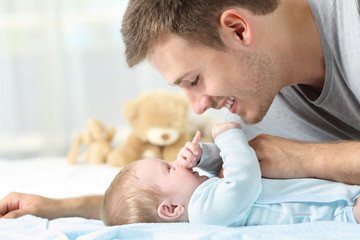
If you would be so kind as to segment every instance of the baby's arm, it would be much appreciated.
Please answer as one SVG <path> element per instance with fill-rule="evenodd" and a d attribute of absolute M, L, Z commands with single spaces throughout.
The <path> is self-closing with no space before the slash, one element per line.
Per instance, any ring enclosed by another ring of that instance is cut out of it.
<path fill-rule="evenodd" d="M 215 170 L 218 171 L 221 167 L 221 163 L 222 163 L 218 148 L 216 146 L 216 154 L 213 146 L 204 143 L 200 144 L 200 139 L 201 135 L 200 131 L 197 131 L 192 141 L 193 142 L 187 142 L 184 147 L 180 150 L 176 160 L 173 163 L 173 164 L 191 169 L 197 166 L 203 154 L 203 146 L 206 152 L 206 160 L 202 162 L 200 168 L 206 171 L 214 172 Z M 227 123 L 218 124 L 214 125 L 212 129 L 212 135 L 214 139 L 220 134 L 228 130 L 236 128 L 241 128 L 240 124 L 231 122 L 225 122 Z M 215 158 L 214 154 L 218 155 Z"/>
<path fill-rule="evenodd" d="M 202 154 L 202 150 L 200 146 L 200 139 L 201 135 L 200 131 L 197 131 L 192 141 L 193 142 L 187 142 L 183 148 L 179 151 L 177 158 L 173 163 L 173 164 L 184 167 L 188 169 L 191 169 L 195 167 L 198 163 L 200 159 Z"/>
<path fill-rule="evenodd" d="M 195 223 L 201 223 L 230 226 L 237 226 L 245 224 L 249 212 L 261 191 L 261 174 L 259 164 L 254 151 L 248 144 L 246 137 L 241 130 L 239 125 L 234 123 L 225 123 L 213 127 L 213 135 L 215 138 L 215 142 L 221 150 L 220 154 L 224 162 L 224 178 L 211 178 L 200 186 L 193 194 L 189 204 L 189 221 Z"/>

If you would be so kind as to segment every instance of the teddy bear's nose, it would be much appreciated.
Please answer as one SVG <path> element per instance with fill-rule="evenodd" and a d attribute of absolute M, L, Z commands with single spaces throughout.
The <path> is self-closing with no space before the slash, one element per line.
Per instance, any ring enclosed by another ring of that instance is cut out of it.
<path fill-rule="evenodd" d="M 169 139 L 169 135 L 168 134 L 164 134 L 161 136 L 163 140 L 165 140 Z"/>

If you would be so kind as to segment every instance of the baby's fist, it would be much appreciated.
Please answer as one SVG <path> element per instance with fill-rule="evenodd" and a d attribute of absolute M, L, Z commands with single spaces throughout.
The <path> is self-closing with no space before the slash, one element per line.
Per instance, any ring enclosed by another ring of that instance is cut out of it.
<path fill-rule="evenodd" d="M 202 153 L 202 150 L 200 144 L 200 139 L 201 135 L 200 131 L 197 131 L 197 132 L 192 141 L 193 142 L 187 142 L 183 148 L 179 151 L 177 158 L 174 162 L 175 165 L 187 168 L 187 169 L 191 169 L 196 166 L 201 157 Z"/>
<path fill-rule="evenodd" d="M 226 123 L 221 123 L 214 125 L 212 129 L 212 134 L 214 140 L 219 134 L 220 134 L 228 130 L 236 128 L 241 129 L 241 125 L 237 123 L 231 122 L 224 122 Z"/>

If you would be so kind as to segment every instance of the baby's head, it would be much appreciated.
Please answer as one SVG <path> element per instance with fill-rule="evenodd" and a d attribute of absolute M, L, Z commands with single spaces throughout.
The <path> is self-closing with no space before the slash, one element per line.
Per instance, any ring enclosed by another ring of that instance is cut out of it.
<path fill-rule="evenodd" d="M 134 223 L 163 222 L 184 222 L 188 221 L 188 216 L 187 209 L 191 196 L 197 187 L 203 182 L 207 180 L 207 177 L 198 175 L 198 173 L 186 168 L 176 166 L 159 159 L 144 159 L 135 162 L 123 168 L 110 185 L 105 194 L 100 216 L 106 225 L 120 225 Z"/>

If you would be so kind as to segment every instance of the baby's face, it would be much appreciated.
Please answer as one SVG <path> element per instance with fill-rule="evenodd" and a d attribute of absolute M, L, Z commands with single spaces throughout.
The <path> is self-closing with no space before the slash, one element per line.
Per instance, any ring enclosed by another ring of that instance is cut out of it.
<path fill-rule="evenodd" d="M 171 201 L 177 204 L 183 204 L 187 208 L 192 194 L 199 185 L 208 179 L 206 176 L 201 176 L 196 172 L 185 168 L 172 165 L 172 164 L 159 159 L 145 159 L 137 162 L 134 167 L 136 175 L 143 182 L 150 185 L 155 185 L 159 187 L 165 194 L 165 200 Z"/>

